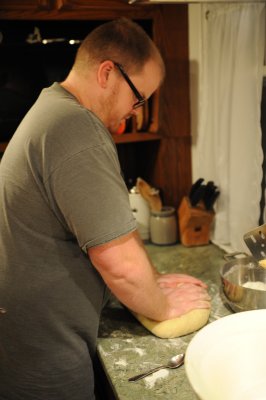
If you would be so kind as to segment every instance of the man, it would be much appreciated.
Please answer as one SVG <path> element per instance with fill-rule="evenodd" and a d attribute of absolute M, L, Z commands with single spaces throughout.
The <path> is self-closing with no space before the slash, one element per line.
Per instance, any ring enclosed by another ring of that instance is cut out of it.
<path fill-rule="evenodd" d="M 159 275 L 152 266 L 136 232 L 136 224 L 130 209 L 127 189 L 122 179 L 116 149 L 110 133 L 115 132 L 122 120 L 131 117 L 160 84 L 164 75 L 164 65 L 155 45 L 138 25 L 126 19 L 120 19 L 100 26 L 85 39 L 78 50 L 74 65 L 65 81 L 44 89 L 36 102 L 20 124 L 7 149 L 0 165 L 0 305 L 5 313 L 0 315 L 0 400 L 94 400 L 93 360 L 101 310 L 106 301 L 106 285 L 122 303 L 132 310 L 159 321 L 176 317 L 194 308 L 210 308 L 209 297 L 202 282 L 192 277 L 181 275 Z"/>

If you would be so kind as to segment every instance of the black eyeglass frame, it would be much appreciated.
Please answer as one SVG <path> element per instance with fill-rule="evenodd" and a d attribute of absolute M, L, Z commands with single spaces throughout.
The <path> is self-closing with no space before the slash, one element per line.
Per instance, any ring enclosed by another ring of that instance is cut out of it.
<path fill-rule="evenodd" d="M 133 109 L 136 109 L 143 106 L 145 104 L 146 100 L 139 92 L 125 71 L 122 65 L 118 63 L 113 61 L 114 64 L 118 69 L 123 77 L 126 81 L 133 92 L 138 101 L 133 105 Z"/>

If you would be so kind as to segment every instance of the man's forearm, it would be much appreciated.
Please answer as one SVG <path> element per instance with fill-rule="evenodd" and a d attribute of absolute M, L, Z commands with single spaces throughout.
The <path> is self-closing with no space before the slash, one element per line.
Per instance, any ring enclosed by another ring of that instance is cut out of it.
<path fill-rule="evenodd" d="M 197 279 L 186 275 L 178 274 L 161 275 L 156 271 L 151 262 L 144 247 L 140 241 L 138 234 L 135 232 L 100 246 L 89 249 L 88 253 L 91 260 L 95 267 L 99 272 L 107 285 L 121 302 L 134 312 L 142 314 L 147 317 L 159 321 L 161 321 L 179 316 L 193 309 L 200 308 L 210 308 L 210 298 L 207 292 L 205 284 Z"/>
<path fill-rule="evenodd" d="M 136 232 L 130 234 L 101 246 L 90 249 L 88 252 L 92 262 L 95 267 L 99 272 L 107 285 L 117 298 L 130 309 L 138 313 L 141 313 L 150 318 L 158 320 L 165 319 L 169 306 L 166 297 L 158 286 L 157 281 L 159 274 L 155 269 L 152 264 L 143 245 Z"/>

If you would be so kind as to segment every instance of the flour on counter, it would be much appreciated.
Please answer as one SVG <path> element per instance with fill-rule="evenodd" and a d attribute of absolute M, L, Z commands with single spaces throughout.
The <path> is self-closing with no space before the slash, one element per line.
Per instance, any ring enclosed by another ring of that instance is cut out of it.
<path fill-rule="evenodd" d="M 111 346 L 111 350 L 118 351 L 120 350 L 120 344 L 118 343 L 113 344 Z"/>
<path fill-rule="evenodd" d="M 266 283 L 259 281 L 254 281 L 256 282 L 251 281 L 244 283 L 242 286 L 244 287 L 253 289 L 258 290 L 266 291 Z"/>
<path fill-rule="evenodd" d="M 135 352 L 141 356 L 145 355 L 146 352 L 142 349 L 140 348 L 136 348 L 133 350 L 137 351 Z"/>
<path fill-rule="evenodd" d="M 145 384 L 145 386 L 149 389 L 153 388 L 157 380 L 168 377 L 169 373 L 170 372 L 166 369 L 163 369 L 156 372 L 155 372 L 151 375 L 144 378 Z"/>
<path fill-rule="evenodd" d="M 127 361 L 124 359 L 120 359 L 114 363 L 115 365 L 125 367 L 128 365 Z"/>
<path fill-rule="evenodd" d="M 138 355 L 142 356 L 146 354 L 146 351 L 140 348 L 136 347 L 132 348 L 125 348 L 124 351 L 128 351 L 137 353 Z"/>
<path fill-rule="evenodd" d="M 98 348 L 101 354 L 106 357 L 110 355 L 110 352 L 105 351 L 101 345 L 99 345 Z"/>

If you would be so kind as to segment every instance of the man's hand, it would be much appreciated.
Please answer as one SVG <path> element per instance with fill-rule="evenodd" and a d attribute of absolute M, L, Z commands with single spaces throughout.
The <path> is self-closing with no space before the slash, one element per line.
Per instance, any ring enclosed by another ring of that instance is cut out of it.
<path fill-rule="evenodd" d="M 210 304 L 210 297 L 205 289 L 197 285 L 186 283 L 181 283 L 175 288 L 165 287 L 161 289 L 167 298 L 169 306 L 169 313 L 167 319 L 175 318 L 184 314 L 194 309 L 209 309 L 211 305 Z"/>
<path fill-rule="evenodd" d="M 189 275 L 183 274 L 171 273 L 173 274 L 163 274 L 159 275 L 157 281 L 160 287 L 163 288 L 175 288 L 178 284 L 183 283 L 189 283 L 200 286 L 206 289 L 208 287 L 205 283 L 198 279 Z"/>
<path fill-rule="evenodd" d="M 194 309 L 206 309 L 210 308 L 210 297 L 207 292 L 207 285 L 200 280 L 191 276 L 183 274 L 165 274 L 163 275 L 158 275 L 157 282 L 159 286 L 167 298 L 170 307 L 169 314 L 169 319 L 177 317 L 190 311 Z"/>

